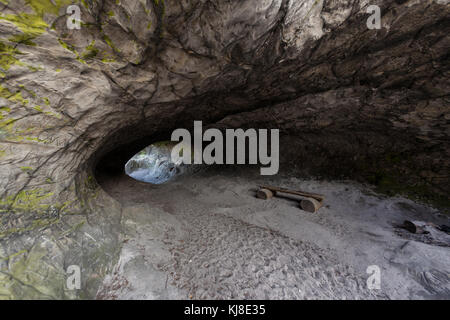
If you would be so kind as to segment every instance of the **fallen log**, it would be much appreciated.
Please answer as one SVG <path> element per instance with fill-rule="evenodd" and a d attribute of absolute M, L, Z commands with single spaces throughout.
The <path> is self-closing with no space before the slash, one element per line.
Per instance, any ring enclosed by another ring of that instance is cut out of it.
<path fill-rule="evenodd" d="M 312 198 L 307 198 L 302 200 L 301 199 L 300 205 L 303 210 L 309 212 L 314 213 L 318 211 L 322 206 L 323 205 L 323 201 L 317 201 L 316 199 Z"/>
<path fill-rule="evenodd" d="M 323 195 L 311 193 L 306 192 L 298 190 L 292 190 L 284 188 L 280 188 L 271 186 L 260 186 L 261 189 L 265 189 L 269 190 L 273 192 L 280 192 L 289 194 L 298 195 L 303 197 L 312 198 L 320 202 L 324 200 L 325 198 Z"/>
<path fill-rule="evenodd" d="M 257 191 L 257 198 L 263 199 L 266 200 L 271 198 L 275 195 L 274 194 L 271 190 L 265 189 L 262 188 Z"/>
<path fill-rule="evenodd" d="M 323 204 L 324 196 L 319 194 L 315 194 L 302 191 L 285 189 L 286 188 L 281 188 L 270 186 L 260 186 L 260 189 L 258 190 L 256 195 L 258 198 L 266 200 L 271 198 L 279 193 L 285 193 L 299 196 L 303 198 L 300 202 L 300 207 L 305 211 L 313 213 L 317 212 L 321 208 Z"/>

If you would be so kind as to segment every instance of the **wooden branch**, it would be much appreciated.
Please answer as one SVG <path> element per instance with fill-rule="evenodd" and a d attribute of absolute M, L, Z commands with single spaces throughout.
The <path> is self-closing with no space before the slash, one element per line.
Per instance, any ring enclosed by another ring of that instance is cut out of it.
<path fill-rule="evenodd" d="M 270 186 L 260 186 L 260 188 L 269 190 L 273 192 L 279 192 L 296 195 L 304 197 L 312 198 L 320 202 L 321 202 L 326 198 L 322 195 L 318 194 L 309 193 L 302 191 L 291 190 L 283 188 L 281 188 Z"/>

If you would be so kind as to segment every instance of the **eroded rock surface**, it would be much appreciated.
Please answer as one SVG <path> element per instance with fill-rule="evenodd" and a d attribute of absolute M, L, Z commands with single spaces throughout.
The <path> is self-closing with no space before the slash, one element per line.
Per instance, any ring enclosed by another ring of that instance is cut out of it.
<path fill-rule="evenodd" d="M 448 61 L 450 8 L 447 0 L 408 1 L 324 0 L 145 1 L 85 0 L 80 3 L 82 26 L 80 30 L 68 30 L 66 8 L 76 0 L 1 0 L 0 5 L 0 195 L 1 199 L 0 296 L 5 298 L 94 296 L 101 279 L 118 255 L 122 209 L 97 186 L 93 171 L 99 160 L 110 152 L 118 154 L 113 162 L 118 169 L 136 152 L 179 127 L 191 127 L 194 119 L 219 127 L 267 127 L 281 129 L 281 154 L 286 168 L 302 162 L 302 170 L 329 176 L 351 175 L 396 191 L 407 191 L 416 195 L 432 195 L 442 202 L 448 201 L 449 169 L 449 65 Z M 63 280 L 66 266 L 76 264 L 83 266 L 83 291 L 67 292 Z M 380 5 L 383 14 L 381 30 L 368 30 L 366 7 L 371 4 Z"/>

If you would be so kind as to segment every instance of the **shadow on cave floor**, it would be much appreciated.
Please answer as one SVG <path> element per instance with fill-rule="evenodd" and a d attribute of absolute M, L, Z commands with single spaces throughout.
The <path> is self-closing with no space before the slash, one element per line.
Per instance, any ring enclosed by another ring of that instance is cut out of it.
<path fill-rule="evenodd" d="M 123 205 L 124 242 L 116 268 L 105 280 L 97 295 L 98 299 L 340 299 L 371 299 L 450 298 L 450 292 L 447 269 L 450 262 L 450 251 L 448 247 L 427 244 L 408 237 L 394 226 L 406 219 L 419 220 L 433 218 L 435 223 L 441 223 L 446 218 L 437 214 L 436 210 L 400 197 L 388 198 L 379 196 L 363 186 L 352 182 L 336 182 L 305 180 L 291 177 L 260 177 L 257 170 L 245 168 L 212 168 L 190 175 L 182 176 L 165 184 L 153 185 L 137 181 L 123 174 L 113 176 L 101 175 L 97 177 L 103 189 Z M 292 199 L 276 198 L 266 201 L 255 198 L 256 187 L 264 183 L 325 194 L 325 206 L 315 214 L 302 211 Z M 367 268 L 374 265 L 380 268 L 381 276 L 381 289 L 368 290 L 367 285 Z"/>

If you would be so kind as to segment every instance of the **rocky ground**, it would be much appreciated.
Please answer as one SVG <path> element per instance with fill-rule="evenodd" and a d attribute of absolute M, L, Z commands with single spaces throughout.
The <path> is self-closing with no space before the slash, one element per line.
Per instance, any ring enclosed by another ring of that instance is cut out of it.
<path fill-rule="evenodd" d="M 368 188 L 350 181 L 332 182 L 283 178 L 263 179 L 259 176 L 243 172 L 209 170 L 158 186 L 141 183 L 125 176 L 103 180 L 103 188 L 123 205 L 123 222 L 126 234 L 119 260 L 114 269 L 107 277 L 97 295 L 98 299 L 371 299 L 450 298 L 449 247 L 423 243 L 419 238 L 408 238 L 395 226 L 407 219 L 417 220 L 426 219 L 438 223 L 448 223 L 448 219 L 436 210 L 400 197 L 388 198 L 375 194 Z M 325 206 L 315 214 L 305 212 L 298 208 L 298 202 L 291 198 L 277 198 L 266 201 L 255 198 L 255 187 L 262 182 L 321 193 L 326 196 Z M 381 268 L 381 290 L 367 289 L 367 268 L 372 264 Z"/>

